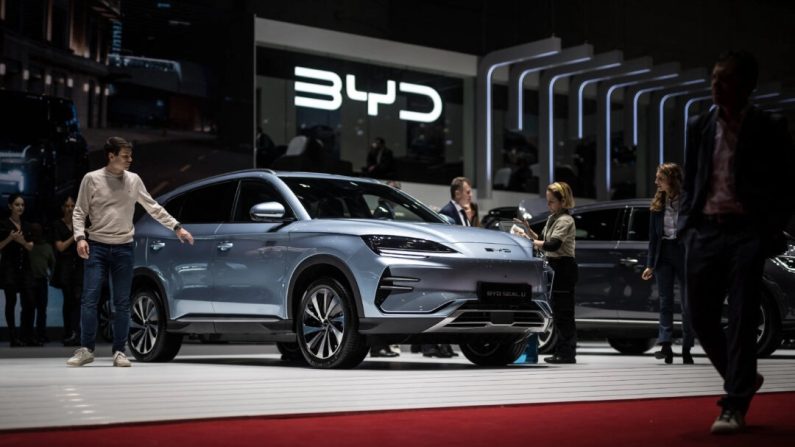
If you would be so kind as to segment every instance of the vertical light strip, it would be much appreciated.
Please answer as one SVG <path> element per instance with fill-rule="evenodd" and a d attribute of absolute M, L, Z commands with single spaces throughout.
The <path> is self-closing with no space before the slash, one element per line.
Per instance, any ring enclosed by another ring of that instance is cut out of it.
<path fill-rule="evenodd" d="M 690 108 L 695 102 L 699 102 L 711 98 L 711 94 L 706 96 L 704 96 L 693 98 L 687 101 L 684 108 L 684 130 L 683 135 L 684 133 L 683 151 L 685 151 L 687 146 L 687 137 L 689 116 L 690 112 L 689 111 Z"/>
<path fill-rule="evenodd" d="M 486 108 L 486 120 L 485 138 L 486 140 L 485 151 L 486 167 L 485 165 L 486 178 L 484 180 L 491 184 L 493 175 L 492 170 L 492 118 L 492 96 L 491 92 L 492 78 L 494 71 L 500 67 L 513 64 L 519 61 L 515 60 L 512 60 L 494 64 L 487 69 L 485 82 L 486 94 L 486 104 L 482 105 Z M 558 51 L 550 51 L 545 53 L 537 54 L 527 59 L 533 59 L 552 55 L 558 53 Z"/>

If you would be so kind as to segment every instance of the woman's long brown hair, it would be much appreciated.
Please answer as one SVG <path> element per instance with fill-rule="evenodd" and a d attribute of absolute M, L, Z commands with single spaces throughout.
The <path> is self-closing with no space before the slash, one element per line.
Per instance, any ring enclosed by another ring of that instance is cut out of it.
<path fill-rule="evenodd" d="M 658 166 L 657 172 L 662 174 L 669 183 L 671 192 L 671 198 L 678 198 L 681 192 L 682 182 L 682 169 L 677 163 L 663 163 Z M 664 210 L 666 205 L 667 194 L 658 188 L 651 203 L 650 209 L 655 212 L 659 212 Z"/>

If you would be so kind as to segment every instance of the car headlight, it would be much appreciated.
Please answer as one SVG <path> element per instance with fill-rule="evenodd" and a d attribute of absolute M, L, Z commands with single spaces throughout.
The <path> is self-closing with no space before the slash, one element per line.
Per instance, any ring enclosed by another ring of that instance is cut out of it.
<path fill-rule="evenodd" d="M 458 252 L 446 246 L 436 242 L 421 239 L 406 237 L 383 235 L 366 235 L 361 237 L 367 246 L 377 254 L 382 255 L 416 258 L 422 258 L 434 254 L 450 254 Z"/>

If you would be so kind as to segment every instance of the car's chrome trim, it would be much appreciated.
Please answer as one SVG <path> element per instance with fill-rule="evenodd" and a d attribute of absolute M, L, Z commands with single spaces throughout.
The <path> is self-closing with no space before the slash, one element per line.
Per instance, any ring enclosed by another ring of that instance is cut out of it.
<path fill-rule="evenodd" d="M 458 310 L 435 325 L 424 331 L 425 333 L 436 332 L 460 332 L 468 330 L 492 329 L 520 329 L 529 330 L 532 332 L 544 332 L 552 321 L 541 311 L 537 310 L 489 310 L 467 309 L 465 310 Z M 512 323 L 492 323 L 490 313 L 508 313 L 513 314 Z M 466 317 L 475 317 L 470 320 Z"/>

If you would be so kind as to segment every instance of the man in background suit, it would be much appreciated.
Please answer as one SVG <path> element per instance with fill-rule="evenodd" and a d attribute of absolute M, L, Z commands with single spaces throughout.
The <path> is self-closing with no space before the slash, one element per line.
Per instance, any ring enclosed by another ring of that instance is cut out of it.
<path fill-rule="evenodd" d="M 679 217 L 679 226 L 685 239 L 687 288 L 693 326 L 703 348 L 723 379 L 725 394 L 718 403 L 723 409 L 710 430 L 718 435 L 742 431 L 745 426 L 745 416 L 752 398 L 763 382 L 763 377 L 757 373 L 756 346 L 756 329 L 759 320 L 763 267 L 766 258 L 785 251 L 785 241 L 782 230 L 795 209 L 795 191 L 790 180 L 795 161 L 791 139 L 783 118 L 760 110 L 749 104 L 749 97 L 756 85 L 758 68 L 755 58 L 748 52 L 727 52 L 718 59 L 712 73 L 712 96 L 716 107 L 688 123 L 682 205 Z M 721 323 L 722 306 L 728 293 L 728 323 L 725 333 Z"/>
<path fill-rule="evenodd" d="M 366 175 L 376 178 L 382 178 L 394 175 L 394 156 L 392 150 L 387 147 L 384 139 L 380 137 L 376 137 L 373 141 L 370 149 L 367 155 L 366 166 L 364 169 Z"/>
<path fill-rule="evenodd" d="M 457 177 L 452 180 L 450 188 L 451 200 L 438 212 L 452 218 L 456 225 L 471 226 L 469 219 L 466 214 L 465 208 L 470 206 L 472 198 L 471 182 L 465 177 Z M 450 358 L 458 355 L 449 344 L 422 344 L 421 349 L 423 356 L 430 357 Z M 416 345 L 412 345 L 412 351 L 416 351 L 419 347 Z"/>
<path fill-rule="evenodd" d="M 470 226 L 465 207 L 470 207 L 472 200 L 472 195 L 471 182 L 465 177 L 457 177 L 452 180 L 450 188 L 451 199 L 439 212 L 453 219 L 456 225 Z"/>

